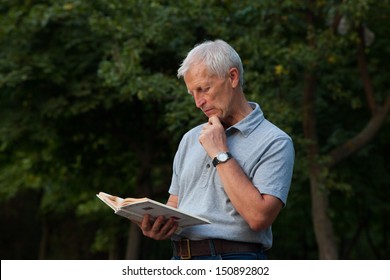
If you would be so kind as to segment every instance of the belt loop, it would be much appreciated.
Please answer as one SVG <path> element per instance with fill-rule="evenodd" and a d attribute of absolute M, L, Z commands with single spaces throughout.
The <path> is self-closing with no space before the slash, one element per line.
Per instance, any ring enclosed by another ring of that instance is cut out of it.
<path fill-rule="evenodd" d="M 212 239 L 209 239 L 208 242 L 210 250 L 210 254 L 213 256 L 217 256 L 215 255 L 217 254 L 214 242 Z"/>

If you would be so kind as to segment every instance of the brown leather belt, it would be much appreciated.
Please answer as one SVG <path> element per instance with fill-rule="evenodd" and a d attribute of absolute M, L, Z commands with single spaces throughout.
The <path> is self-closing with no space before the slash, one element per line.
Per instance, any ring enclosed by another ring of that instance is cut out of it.
<path fill-rule="evenodd" d="M 256 243 L 249 243 L 243 242 L 231 241 L 220 239 L 215 239 L 199 240 L 193 241 L 186 239 L 178 241 L 173 241 L 173 256 L 179 256 L 183 259 L 190 259 L 195 256 L 216 255 L 229 253 L 252 252 L 259 252 L 263 251 L 263 245 Z"/>

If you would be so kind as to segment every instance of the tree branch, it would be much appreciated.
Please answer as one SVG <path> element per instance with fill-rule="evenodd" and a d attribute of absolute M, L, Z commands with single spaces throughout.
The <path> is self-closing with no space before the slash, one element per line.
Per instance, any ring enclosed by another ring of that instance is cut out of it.
<path fill-rule="evenodd" d="M 376 115 L 375 114 L 377 107 L 373 88 L 371 79 L 369 75 L 368 70 L 367 61 L 365 51 L 365 44 L 364 27 L 361 23 L 358 28 L 359 42 L 358 41 L 357 51 L 357 55 L 358 67 L 362 81 L 363 81 L 367 103 L 372 114 L 372 115 Z"/>
<path fill-rule="evenodd" d="M 313 159 L 318 153 L 318 140 L 316 127 L 317 125 L 316 121 L 315 104 L 315 96 L 316 78 L 310 73 L 306 73 L 304 79 L 305 79 L 303 101 L 303 130 L 305 138 L 309 140 L 309 145 L 308 150 L 309 158 Z"/>
<path fill-rule="evenodd" d="M 389 112 L 390 108 L 390 93 L 385 102 L 384 106 L 377 107 L 375 113 L 361 132 L 354 137 L 348 140 L 343 144 L 330 152 L 330 157 L 331 159 L 327 166 L 328 168 L 332 168 L 332 167 L 360 149 L 373 139 L 381 127 L 385 120 L 385 119 Z"/>

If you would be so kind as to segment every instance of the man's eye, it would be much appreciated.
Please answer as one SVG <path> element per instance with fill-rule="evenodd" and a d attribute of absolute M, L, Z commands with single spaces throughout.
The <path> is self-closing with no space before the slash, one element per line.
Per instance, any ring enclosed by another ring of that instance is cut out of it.
<path fill-rule="evenodd" d="M 194 96 L 194 94 L 201 94 L 199 93 L 207 94 L 209 92 L 210 88 L 211 87 L 200 88 L 200 87 L 198 88 L 194 91 L 187 91 L 188 94 L 192 96 Z"/>

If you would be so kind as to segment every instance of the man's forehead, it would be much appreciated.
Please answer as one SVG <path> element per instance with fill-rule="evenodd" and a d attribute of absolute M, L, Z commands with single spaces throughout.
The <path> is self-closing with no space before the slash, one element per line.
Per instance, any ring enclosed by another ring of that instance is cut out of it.
<path fill-rule="evenodd" d="M 195 63 L 191 64 L 186 74 L 187 75 L 195 75 L 208 76 L 208 69 L 204 63 Z"/>

